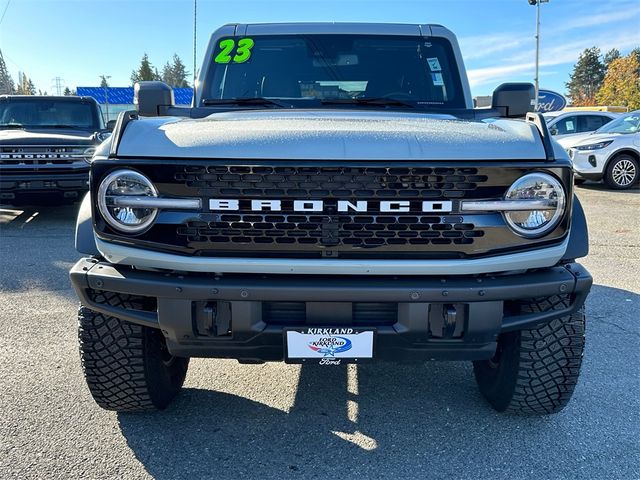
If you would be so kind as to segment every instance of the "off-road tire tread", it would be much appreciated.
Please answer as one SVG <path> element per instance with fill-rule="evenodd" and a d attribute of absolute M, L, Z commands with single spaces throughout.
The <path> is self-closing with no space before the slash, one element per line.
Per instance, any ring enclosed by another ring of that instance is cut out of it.
<path fill-rule="evenodd" d="M 104 409 L 119 411 L 145 411 L 165 408 L 179 391 L 186 375 L 188 359 L 177 359 L 175 366 L 175 380 L 169 388 L 159 384 L 159 376 L 150 367 L 150 356 L 154 354 L 151 342 L 158 341 L 156 335 L 162 335 L 152 329 L 98 313 L 81 306 L 78 314 L 80 355 L 85 378 L 90 391 L 97 404 Z"/>
<path fill-rule="evenodd" d="M 485 397 L 496 410 L 527 415 L 536 415 L 556 413 L 563 409 L 568 403 L 578 382 L 585 341 L 585 323 L 584 306 L 573 314 L 553 320 L 534 328 L 502 334 L 499 339 L 503 351 L 498 370 L 492 370 L 488 367 L 489 361 L 474 362 L 474 372 L 481 391 Z M 567 295 L 526 299 L 520 303 L 520 309 L 523 314 L 567 309 L 571 302 Z"/>
<path fill-rule="evenodd" d="M 533 414 L 547 414 L 559 412 L 568 404 L 578 381 L 583 355 L 585 340 L 585 318 L 583 308 L 571 315 L 554 320 L 537 328 L 520 331 L 519 368 L 515 388 L 507 410 L 514 413 Z M 567 308 L 569 304 L 567 297 L 555 297 L 532 299 L 531 303 L 521 305 L 522 313 L 533 313 Z"/>

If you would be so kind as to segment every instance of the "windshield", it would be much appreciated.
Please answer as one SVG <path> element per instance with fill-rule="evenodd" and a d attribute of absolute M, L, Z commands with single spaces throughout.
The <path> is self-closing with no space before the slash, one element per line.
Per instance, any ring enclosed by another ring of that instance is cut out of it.
<path fill-rule="evenodd" d="M 207 100 L 254 98 L 282 99 L 295 106 L 315 106 L 335 100 L 346 103 L 362 104 L 357 100 L 376 99 L 396 100 L 413 107 L 444 109 L 465 107 L 464 95 L 451 46 L 446 39 L 403 36 L 325 34 L 327 35 L 296 35 L 258 36 L 251 38 L 228 38 L 220 40 L 214 52 L 203 98 Z"/>
<path fill-rule="evenodd" d="M 638 133 L 640 130 L 640 112 L 634 112 L 634 113 L 618 118 L 603 126 L 594 133 L 608 133 L 631 134 Z"/>
<path fill-rule="evenodd" d="M 93 104 L 86 102 L 58 100 L 39 97 L 38 98 L 12 99 L 0 102 L 0 128 L 14 126 L 22 127 L 55 128 L 61 128 L 65 127 L 74 128 L 99 130 L 101 127 L 97 110 Z"/>

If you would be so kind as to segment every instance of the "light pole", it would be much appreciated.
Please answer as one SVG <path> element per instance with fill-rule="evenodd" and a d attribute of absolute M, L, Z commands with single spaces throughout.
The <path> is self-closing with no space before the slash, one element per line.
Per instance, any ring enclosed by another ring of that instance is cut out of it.
<path fill-rule="evenodd" d="M 535 77 L 534 81 L 535 87 L 535 98 L 534 111 L 537 111 L 538 106 L 539 88 L 539 48 L 540 26 L 540 7 L 541 3 L 548 3 L 549 0 L 528 0 L 529 4 L 536 7 L 536 46 L 535 69 Z"/>
<path fill-rule="evenodd" d="M 194 97 L 195 99 L 196 76 L 197 52 L 197 0 L 194 0 L 193 26 L 193 85 Z"/>
<path fill-rule="evenodd" d="M 107 123 L 109 120 L 109 114 L 108 107 L 109 109 L 108 94 L 108 81 L 111 77 L 112 76 L 102 75 L 100 76 L 101 80 L 101 85 L 103 86 L 105 98 L 105 113 Z"/>

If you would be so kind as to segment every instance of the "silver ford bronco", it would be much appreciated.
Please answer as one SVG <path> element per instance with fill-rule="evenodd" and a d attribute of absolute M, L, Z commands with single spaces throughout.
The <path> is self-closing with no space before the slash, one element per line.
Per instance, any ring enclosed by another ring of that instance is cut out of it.
<path fill-rule="evenodd" d="M 99 147 L 91 163 L 90 191 L 80 208 L 76 237 L 77 250 L 86 255 L 71 269 L 71 280 L 80 298 L 79 339 L 85 377 L 95 401 L 105 409 L 133 411 L 167 407 L 182 387 L 190 357 L 234 358 L 243 363 L 274 361 L 327 365 L 387 361 L 470 360 L 481 392 L 495 410 L 537 414 L 556 413 L 568 403 L 578 379 L 584 344 L 584 303 L 593 279 L 575 260 L 588 254 L 587 227 L 583 210 L 573 192 L 573 172 L 567 155 L 551 138 L 543 118 L 532 113 L 533 85 L 506 83 L 494 90 L 492 108 L 474 109 L 462 56 L 454 34 L 440 25 L 332 24 L 231 24 L 213 32 L 196 86 L 191 108 L 175 107 L 171 88 L 157 81 L 136 84 L 137 111 L 121 113 L 112 137 Z"/>

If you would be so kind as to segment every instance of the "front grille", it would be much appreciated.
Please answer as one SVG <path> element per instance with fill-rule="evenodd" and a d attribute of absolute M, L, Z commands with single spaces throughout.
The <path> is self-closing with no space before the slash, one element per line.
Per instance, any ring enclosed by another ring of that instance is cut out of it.
<path fill-rule="evenodd" d="M 206 245 L 312 246 L 362 248 L 370 249 L 389 246 L 468 245 L 484 235 L 483 230 L 457 216 L 430 216 L 410 214 L 396 215 L 337 214 L 337 199 L 368 200 L 374 208 L 383 200 L 438 199 L 458 199 L 471 197 L 480 187 L 488 193 L 493 188 L 484 185 L 488 179 L 487 175 L 479 173 L 477 168 L 427 167 L 318 167 L 225 166 L 186 166 L 174 176 L 175 180 L 214 198 L 276 198 L 285 200 L 282 215 L 239 212 L 235 214 L 223 214 L 211 222 L 188 222 L 177 227 L 176 234 L 190 245 Z M 287 199 L 323 199 L 326 212 L 331 215 L 302 215 L 292 211 L 291 204 Z"/>
<path fill-rule="evenodd" d="M 315 325 L 331 325 L 335 324 L 335 319 L 328 319 L 324 322 L 316 319 L 311 322 L 308 322 L 305 302 L 262 302 L 262 319 L 266 324 L 284 326 L 305 326 L 307 323 Z M 348 323 L 349 326 L 386 326 L 395 324 L 398 319 L 398 304 L 387 302 L 355 302 L 351 304 L 351 319 Z"/>
<path fill-rule="evenodd" d="M 360 199 L 383 198 L 463 198 L 487 180 L 487 175 L 479 175 L 477 168 L 466 168 L 392 167 L 388 168 L 372 167 L 349 168 L 341 167 L 319 167 L 211 166 L 186 166 L 184 170 L 175 174 L 175 181 L 184 183 L 187 187 L 199 189 L 210 195 L 237 196 L 244 198 L 277 196 L 306 198 L 343 198 Z"/>
<path fill-rule="evenodd" d="M 0 147 L 0 168 L 4 171 L 13 169 L 21 171 L 47 169 L 55 168 L 55 169 L 68 167 L 75 164 L 85 164 L 86 151 L 92 145 L 76 145 L 74 146 L 4 146 Z"/>
<path fill-rule="evenodd" d="M 537 162 L 472 163 L 468 162 L 395 162 L 390 166 L 381 167 L 379 162 L 352 161 L 346 162 L 252 160 L 249 165 L 241 160 L 189 160 L 156 161 L 134 160 L 96 161 L 92 163 L 92 191 L 95 199 L 100 180 L 114 168 L 126 167 L 136 169 L 150 178 L 162 197 L 199 198 L 203 207 L 198 211 L 161 210 L 154 225 L 140 235 L 128 236 L 113 230 L 98 217 L 96 223 L 97 234 L 102 238 L 144 248 L 200 256 L 287 258 L 413 258 L 417 259 L 468 258 L 511 251 L 557 241 L 566 234 L 568 216 L 554 233 L 540 239 L 525 239 L 513 234 L 499 212 L 462 212 L 460 205 L 465 200 L 501 199 L 514 181 L 532 170 L 545 171 L 569 184 L 569 168 L 542 166 Z M 294 201 L 315 201 L 321 206 L 302 212 L 294 208 Z M 210 200 L 234 200 L 234 210 L 217 209 Z M 278 207 L 267 206 L 263 209 L 251 207 L 254 200 L 279 202 Z M 388 208 L 389 204 L 402 205 L 402 210 Z"/>
<path fill-rule="evenodd" d="M 177 234 L 190 243 L 235 244 L 286 245 L 296 244 L 301 245 L 348 246 L 361 248 L 398 245 L 468 245 L 473 243 L 475 238 L 484 236 L 484 231 L 475 227 L 474 223 L 463 223 L 461 216 L 431 216 L 397 215 L 358 216 L 340 215 L 335 217 L 318 215 L 292 215 L 240 214 L 238 215 L 221 215 L 219 221 L 211 222 L 190 222 L 177 228 Z"/>

